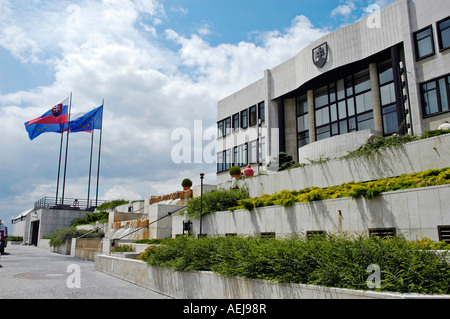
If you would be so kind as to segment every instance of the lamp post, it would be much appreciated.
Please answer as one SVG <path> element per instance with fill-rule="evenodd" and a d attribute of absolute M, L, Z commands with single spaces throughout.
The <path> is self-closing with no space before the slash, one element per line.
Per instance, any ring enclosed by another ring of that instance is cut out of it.
<path fill-rule="evenodd" d="M 202 235 L 202 217 L 203 213 L 202 211 L 203 209 L 202 205 L 203 187 L 204 173 L 200 173 L 201 184 L 201 188 L 200 205 L 200 226 L 199 237 L 203 236 Z"/>

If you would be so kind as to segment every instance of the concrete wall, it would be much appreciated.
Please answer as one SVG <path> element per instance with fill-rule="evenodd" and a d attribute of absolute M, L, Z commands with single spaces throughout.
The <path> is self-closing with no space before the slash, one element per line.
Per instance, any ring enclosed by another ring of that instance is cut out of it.
<path fill-rule="evenodd" d="M 300 163 L 310 164 L 311 162 L 326 159 L 333 159 L 348 155 L 348 153 L 355 150 L 366 143 L 370 136 L 371 135 L 378 135 L 377 131 L 371 130 L 365 130 L 339 135 L 304 146 L 298 149 L 299 158 L 296 161 Z"/>
<path fill-rule="evenodd" d="M 409 241 L 427 237 L 435 241 L 439 240 L 437 226 L 450 225 L 450 185 L 445 185 L 384 193 L 380 196 L 370 200 L 362 198 L 356 200 L 351 198 L 337 199 L 298 204 L 288 208 L 277 206 L 258 208 L 251 211 L 243 210 L 220 212 L 204 216 L 202 222 L 202 230 L 203 234 L 222 235 L 230 234 L 245 235 L 256 235 L 260 233 L 273 232 L 278 237 L 294 234 L 306 233 L 308 231 L 323 231 L 334 234 L 361 235 L 368 235 L 368 230 L 372 228 L 388 228 L 395 227 L 397 234 L 403 234 Z M 182 221 L 190 218 L 178 215 L 173 217 L 173 235 L 182 234 Z M 193 234 L 199 234 L 199 219 L 190 219 L 193 224 Z"/>
<path fill-rule="evenodd" d="M 232 277 L 226 278 L 210 272 L 175 272 L 171 269 L 146 266 L 146 262 L 102 255 L 97 255 L 95 259 L 95 269 L 171 297 L 179 299 L 403 299 L 426 298 L 450 298 L 448 295 L 428 296 L 413 294 L 385 293 L 379 293 L 368 291 L 362 291 L 297 284 L 279 284 L 273 281 L 259 280 L 252 280 Z"/>
<path fill-rule="evenodd" d="M 258 197 L 264 194 L 272 194 L 284 190 L 298 190 L 308 187 L 329 187 L 352 181 L 359 182 L 368 181 L 432 169 L 450 167 L 450 134 L 409 143 L 402 146 L 385 149 L 372 156 L 363 156 L 346 159 L 331 160 L 324 163 L 297 168 L 267 175 L 263 175 L 237 181 L 238 187 L 248 189 L 250 197 Z M 231 182 L 218 184 L 218 188 L 228 189 L 232 186 Z"/>

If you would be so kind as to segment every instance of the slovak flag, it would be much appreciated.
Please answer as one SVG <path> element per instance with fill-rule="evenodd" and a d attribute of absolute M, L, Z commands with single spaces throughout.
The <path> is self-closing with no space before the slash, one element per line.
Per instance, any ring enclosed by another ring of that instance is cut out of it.
<path fill-rule="evenodd" d="M 30 140 L 33 140 L 41 134 L 44 133 L 54 132 L 55 133 L 62 133 L 68 129 L 69 98 L 60 103 L 55 105 L 54 107 L 40 117 L 30 121 L 24 123 L 26 129 L 29 135 Z"/>

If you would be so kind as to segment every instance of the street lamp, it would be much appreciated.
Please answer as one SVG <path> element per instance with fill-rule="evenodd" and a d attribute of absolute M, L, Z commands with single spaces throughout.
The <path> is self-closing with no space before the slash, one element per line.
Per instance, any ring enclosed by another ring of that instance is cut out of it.
<path fill-rule="evenodd" d="M 200 173 L 201 184 L 201 188 L 200 205 L 200 226 L 199 237 L 203 236 L 202 235 L 202 216 L 203 214 L 202 209 L 203 211 L 202 203 L 203 187 L 204 173 Z"/>

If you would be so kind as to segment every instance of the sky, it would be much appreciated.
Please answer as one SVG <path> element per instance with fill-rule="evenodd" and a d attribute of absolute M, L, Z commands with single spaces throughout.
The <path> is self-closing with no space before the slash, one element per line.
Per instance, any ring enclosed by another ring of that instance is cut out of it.
<path fill-rule="evenodd" d="M 40 116 L 72 94 L 72 116 L 83 114 L 104 103 L 99 199 L 106 200 L 121 199 L 134 200 L 179 191 L 183 178 L 190 178 L 196 185 L 200 184 L 199 173 L 205 173 L 205 184 L 216 184 L 214 154 L 218 101 L 263 77 L 265 69 L 273 68 L 295 55 L 308 45 L 328 33 L 365 17 L 368 6 L 375 4 L 382 8 L 394 0 L 91 0 L 80 1 L 42 0 L 0 0 L 0 218 L 9 224 L 12 217 L 33 207 L 34 202 L 44 197 L 55 197 L 61 135 L 47 132 L 30 142 L 23 123 Z M 91 137 L 88 133 L 70 134 L 65 191 L 65 198 L 87 198 Z M 99 133 L 95 130 L 92 178 L 90 199 L 95 197 L 96 185 Z M 192 150 L 189 154 L 184 147 L 181 153 L 180 146 L 189 145 Z"/>

